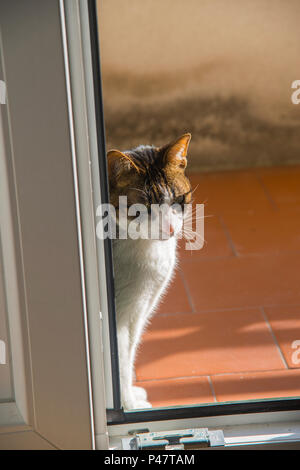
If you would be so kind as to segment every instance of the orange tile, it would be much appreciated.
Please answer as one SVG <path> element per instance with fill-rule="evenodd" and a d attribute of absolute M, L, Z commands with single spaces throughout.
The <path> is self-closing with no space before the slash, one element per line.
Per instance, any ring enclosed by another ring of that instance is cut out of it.
<path fill-rule="evenodd" d="M 257 309 L 240 310 L 216 312 L 203 314 L 185 314 L 162 316 L 155 316 L 148 330 L 144 335 L 137 359 L 136 368 L 136 376 L 138 381 L 143 380 L 206 375 L 228 372 L 280 369 L 284 367 L 280 354 L 261 312 Z"/>
<path fill-rule="evenodd" d="M 159 306 L 156 314 L 163 314 L 191 312 L 193 310 L 188 298 L 181 273 L 177 270 L 174 280 L 173 280 Z"/>
<path fill-rule="evenodd" d="M 230 244 L 221 222 L 218 216 L 212 216 L 208 213 L 204 220 L 204 240 L 205 238 L 204 246 L 199 250 L 189 250 L 189 243 L 185 240 L 180 240 L 179 245 L 180 248 L 179 253 L 179 258 L 189 260 L 200 259 L 208 257 L 216 257 L 233 256 L 233 251 Z"/>
<path fill-rule="evenodd" d="M 276 167 L 256 170 L 263 184 L 271 197 L 277 205 L 300 205 L 300 166 L 288 166 L 284 167 Z"/>
<path fill-rule="evenodd" d="M 190 262 L 182 261 L 181 265 L 196 311 L 203 311 L 221 309 L 240 308 L 265 305 L 287 305 L 300 303 L 299 275 L 300 253 L 286 253 L 281 255 L 233 257 Z"/>
<path fill-rule="evenodd" d="M 258 207 L 267 210 L 273 206 L 268 198 L 262 185 L 257 177 L 256 172 L 251 170 L 243 170 L 239 171 L 232 171 L 216 173 L 198 174 L 191 174 L 190 178 L 193 188 L 196 188 L 193 195 L 196 204 L 205 202 L 205 208 L 207 213 L 216 214 L 222 214 L 237 211 L 244 211 L 253 210 Z"/>
<path fill-rule="evenodd" d="M 261 210 L 259 207 L 256 211 L 239 212 L 228 214 L 224 214 L 223 218 L 229 234 L 237 253 L 242 255 L 260 253 L 265 254 L 286 251 L 300 251 L 300 216 L 299 212 L 292 208 L 289 207 L 276 210 Z"/>
<path fill-rule="evenodd" d="M 194 193 L 195 203 L 201 203 L 206 200 L 205 214 L 215 214 L 205 220 L 205 238 L 207 243 L 203 250 L 191 252 L 180 249 L 180 265 L 182 269 L 177 275 L 158 311 L 161 315 L 155 316 L 145 335 L 137 357 L 136 372 L 138 384 L 145 387 L 154 406 L 171 406 L 211 402 L 214 398 L 207 376 L 211 376 L 218 400 L 223 401 L 293 396 L 300 396 L 300 294 L 298 276 L 300 261 L 300 223 L 297 215 L 300 211 L 300 167 L 291 167 L 225 172 L 216 174 L 192 175 L 191 179 L 194 186 L 200 184 Z M 265 306 L 265 318 L 260 306 Z M 191 313 L 194 307 L 198 313 Z"/>
<path fill-rule="evenodd" d="M 300 368 L 300 305 L 298 306 L 274 307 L 265 308 L 265 312 L 273 331 L 287 363 L 290 368 Z"/>
<path fill-rule="evenodd" d="M 141 382 L 137 382 L 137 385 L 146 389 L 148 396 L 148 398 L 153 407 L 181 406 L 204 403 L 211 403 L 215 401 L 213 396 L 208 377 L 197 377 L 195 378 L 189 378 L 149 381 Z"/>
<path fill-rule="evenodd" d="M 285 397 L 300 397 L 300 370 L 281 370 L 279 371 L 269 371 L 253 373 L 220 375 L 211 377 L 217 400 L 220 402 L 225 401 L 233 401 L 246 400 L 261 399 Z"/>

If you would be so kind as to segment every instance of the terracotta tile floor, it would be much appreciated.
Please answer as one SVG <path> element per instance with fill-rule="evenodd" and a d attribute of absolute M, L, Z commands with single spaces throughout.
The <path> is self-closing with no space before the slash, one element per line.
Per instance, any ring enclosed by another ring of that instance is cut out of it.
<path fill-rule="evenodd" d="M 190 252 L 184 249 L 184 242 L 180 242 L 180 265 L 173 283 L 144 335 L 137 359 L 136 370 L 137 383 L 147 389 L 149 398 L 154 406 L 165 406 L 278 397 L 300 396 L 300 166 L 236 171 L 202 175 L 192 174 L 191 179 L 194 189 L 194 203 L 205 203 L 205 214 L 211 216 L 205 218 L 205 244 L 202 250 Z"/>

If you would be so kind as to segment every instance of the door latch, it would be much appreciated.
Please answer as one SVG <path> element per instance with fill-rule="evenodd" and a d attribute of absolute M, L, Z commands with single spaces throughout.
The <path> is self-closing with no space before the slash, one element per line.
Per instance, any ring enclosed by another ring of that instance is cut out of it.
<path fill-rule="evenodd" d="M 197 449 L 220 446 L 224 446 L 224 436 L 222 430 L 210 431 L 206 428 L 200 428 L 198 429 L 190 429 L 174 431 L 152 432 L 137 432 L 133 438 L 123 439 L 123 448 L 134 450 L 180 450 Z"/>

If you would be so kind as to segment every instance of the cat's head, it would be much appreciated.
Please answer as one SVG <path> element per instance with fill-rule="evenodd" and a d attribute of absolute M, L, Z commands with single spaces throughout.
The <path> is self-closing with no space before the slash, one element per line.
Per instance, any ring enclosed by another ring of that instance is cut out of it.
<path fill-rule="evenodd" d="M 191 136 L 188 132 L 169 144 L 162 147 L 146 146 L 140 146 L 134 149 L 126 151 L 110 150 L 107 155 L 110 190 L 110 202 L 116 209 L 118 215 L 120 196 L 127 196 L 127 207 L 138 204 L 148 207 L 148 217 L 153 217 L 153 209 L 151 214 L 151 208 L 163 205 L 164 210 L 159 229 L 163 239 L 176 235 L 181 231 L 183 220 L 183 211 L 178 209 L 191 202 L 191 185 L 185 173 L 187 162 L 187 153 Z M 133 218 L 128 216 L 129 220 Z"/>

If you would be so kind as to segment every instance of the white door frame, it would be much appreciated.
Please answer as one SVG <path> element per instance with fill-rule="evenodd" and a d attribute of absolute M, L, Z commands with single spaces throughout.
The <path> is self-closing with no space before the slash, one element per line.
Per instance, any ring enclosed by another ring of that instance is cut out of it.
<path fill-rule="evenodd" d="M 0 223 L 14 386 L 14 398 L 10 403 L 0 403 L 0 449 L 39 448 L 84 449 L 107 448 L 103 355 L 102 350 L 102 324 L 99 312 L 106 310 L 100 303 L 102 284 L 99 288 L 97 243 L 95 239 L 93 191 L 98 192 L 90 171 L 90 163 L 97 153 L 90 127 L 91 118 L 88 114 L 87 90 L 80 66 L 87 43 L 77 53 L 77 65 L 81 80 L 73 81 L 70 72 L 76 66 L 70 60 L 68 36 L 72 30 L 80 42 L 84 33 L 87 42 L 88 32 L 78 20 L 79 15 L 87 21 L 87 1 L 31 0 L 0 1 L 0 15 L 2 80 L 6 82 L 7 94 L 6 105 L 1 105 L 0 162 L 1 213 Z M 77 101 L 73 105 L 72 98 L 76 93 Z"/>

